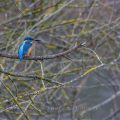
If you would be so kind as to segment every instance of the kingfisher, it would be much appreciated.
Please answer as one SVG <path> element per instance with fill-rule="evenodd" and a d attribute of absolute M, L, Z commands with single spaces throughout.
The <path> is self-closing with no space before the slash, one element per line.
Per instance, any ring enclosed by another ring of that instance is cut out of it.
<path fill-rule="evenodd" d="M 23 42 L 19 45 L 18 50 L 18 52 L 19 60 L 22 61 L 24 57 L 26 57 L 30 56 L 31 52 L 32 52 L 33 38 L 30 36 L 26 36 L 23 40 Z"/>

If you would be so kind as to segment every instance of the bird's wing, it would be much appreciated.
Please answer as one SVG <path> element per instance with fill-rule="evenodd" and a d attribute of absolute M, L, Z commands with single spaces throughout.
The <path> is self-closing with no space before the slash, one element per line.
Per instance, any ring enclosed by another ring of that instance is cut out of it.
<path fill-rule="evenodd" d="M 25 43 L 23 41 L 19 46 L 18 51 L 18 55 L 21 62 L 23 58 L 23 47 Z"/>
<path fill-rule="evenodd" d="M 26 55 L 27 54 L 29 49 L 32 45 L 32 43 L 24 41 L 24 42 L 21 43 L 18 49 L 18 53 L 20 61 L 22 61 L 22 60 L 25 54 Z"/>

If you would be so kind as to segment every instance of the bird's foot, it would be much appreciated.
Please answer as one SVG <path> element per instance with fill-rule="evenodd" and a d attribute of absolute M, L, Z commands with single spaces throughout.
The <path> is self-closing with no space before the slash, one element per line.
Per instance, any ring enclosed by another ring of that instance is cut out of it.
<path fill-rule="evenodd" d="M 29 56 L 30 55 L 25 55 L 24 58 L 28 58 Z"/>

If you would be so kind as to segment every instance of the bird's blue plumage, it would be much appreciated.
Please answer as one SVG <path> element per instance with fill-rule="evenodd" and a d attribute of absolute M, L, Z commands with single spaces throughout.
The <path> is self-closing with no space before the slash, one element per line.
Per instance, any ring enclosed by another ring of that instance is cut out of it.
<path fill-rule="evenodd" d="M 24 40 L 19 46 L 18 50 L 18 54 L 20 61 L 22 61 L 24 56 L 29 52 L 27 51 L 31 48 L 32 44 L 32 40 L 34 40 L 32 38 L 28 36 L 29 37 L 24 38 Z"/>
<path fill-rule="evenodd" d="M 30 36 L 28 36 L 23 39 L 24 41 L 27 40 L 32 41 L 34 39 Z"/>

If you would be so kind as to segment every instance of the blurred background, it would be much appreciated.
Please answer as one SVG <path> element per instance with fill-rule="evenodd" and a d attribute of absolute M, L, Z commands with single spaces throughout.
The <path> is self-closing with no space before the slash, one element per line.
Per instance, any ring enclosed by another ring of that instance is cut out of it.
<path fill-rule="evenodd" d="M 120 49 L 120 0 L 4 0 L 0 0 L 0 53 L 4 54 L 17 55 L 17 50 L 19 45 L 25 36 L 29 35 L 41 41 L 35 43 L 31 56 L 45 56 L 57 54 L 71 49 L 77 44 L 85 44 L 63 56 L 60 56 L 53 59 L 46 59 L 42 61 L 38 60 L 24 60 L 21 62 L 17 59 L 13 59 L 0 56 L 0 120 L 73 120 L 120 120 L 120 101 L 119 103 L 120 97 Z M 52 81 L 59 82 L 57 84 Z"/>

